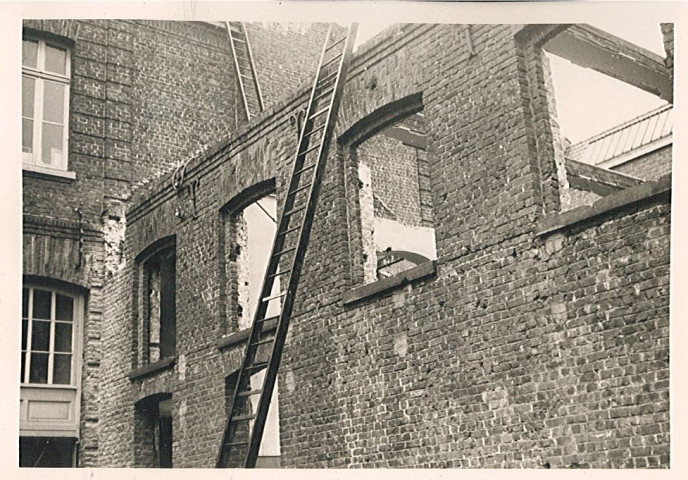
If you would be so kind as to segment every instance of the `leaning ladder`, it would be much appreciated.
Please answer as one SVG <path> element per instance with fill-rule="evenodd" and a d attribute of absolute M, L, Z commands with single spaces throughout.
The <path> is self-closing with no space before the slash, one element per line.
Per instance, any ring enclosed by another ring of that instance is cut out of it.
<path fill-rule="evenodd" d="M 258 304 L 253 321 L 242 367 L 237 373 L 230 411 L 217 462 L 217 467 L 254 467 L 256 462 L 284 345 L 303 260 L 307 246 L 330 142 L 342 93 L 349 59 L 358 25 L 352 24 L 345 35 L 332 24 L 328 31 L 299 139 L 289 184 L 279 220 Z M 280 310 L 278 314 L 267 314 L 276 307 Z M 275 321 L 276 329 L 272 333 Z M 254 411 L 256 397 L 257 407 Z"/>
<path fill-rule="evenodd" d="M 248 36 L 243 22 L 228 22 L 226 24 L 229 36 L 232 53 L 242 98 L 248 120 L 260 114 L 264 107 L 263 101 L 252 55 Z"/>

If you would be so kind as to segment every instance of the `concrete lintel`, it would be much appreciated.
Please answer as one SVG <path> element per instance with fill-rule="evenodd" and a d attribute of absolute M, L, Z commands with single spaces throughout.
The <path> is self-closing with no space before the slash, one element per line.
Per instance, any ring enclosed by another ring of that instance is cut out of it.
<path fill-rule="evenodd" d="M 664 59 L 658 55 L 589 25 L 572 25 L 549 41 L 542 47 L 548 52 L 567 59 L 577 65 L 595 70 L 658 96 L 670 102 L 673 102 L 673 81 L 670 69 L 664 63 Z"/>
<path fill-rule="evenodd" d="M 382 133 L 387 136 L 400 141 L 405 145 L 423 150 L 427 150 L 427 139 L 425 135 L 413 131 L 407 128 L 399 126 L 393 126 L 384 130 Z"/>
<path fill-rule="evenodd" d="M 663 194 L 670 193 L 671 189 L 671 173 L 656 181 L 649 181 L 602 198 L 591 205 L 585 205 L 544 219 L 536 224 L 535 233 L 540 236 L 547 235 L 557 231 L 638 202 Z"/>
<path fill-rule="evenodd" d="M 392 276 L 369 284 L 363 285 L 354 289 L 344 293 L 342 298 L 345 306 L 368 298 L 389 290 L 412 282 L 431 275 L 435 274 L 437 270 L 437 261 L 433 260 L 421 264 Z"/>

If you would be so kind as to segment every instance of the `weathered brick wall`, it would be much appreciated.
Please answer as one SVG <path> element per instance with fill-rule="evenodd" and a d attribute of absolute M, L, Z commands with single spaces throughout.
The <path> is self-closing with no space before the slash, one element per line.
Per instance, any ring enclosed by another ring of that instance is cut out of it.
<path fill-rule="evenodd" d="M 134 70 L 131 80 L 132 102 L 132 125 L 136 134 L 133 143 L 133 167 L 131 173 L 136 183 L 167 172 L 184 159 L 231 135 L 243 118 L 238 101 L 234 68 L 226 31 L 202 22 L 144 21 L 129 21 L 129 25 L 134 31 Z"/>
<path fill-rule="evenodd" d="M 515 41 L 511 26 L 471 26 L 475 55 L 468 54 L 464 26 L 414 25 L 397 29 L 362 51 L 353 62 L 335 131 L 342 143 L 389 120 L 407 103 L 421 102 L 428 124 L 428 160 L 438 257 L 436 272 L 392 290 L 345 303 L 342 296 L 363 283 L 357 161 L 342 144 L 331 149 L 279 376 L 283 464 L 289 467 L 400 466 L 471 467 L 668 466 L 668 279 L 670 207 L 666 195 L 643 200 L 544 237 L 535 233 L 537 222 L 559 210 L 555 157 L 545 155 L 554 136 L 537 108 L 550 109 L 530 74 L 543 72 L 536 49 Z M 281 203 L 295 140 L 288 118 L 307 100 L 304 94 L 279 104 L 212 154 L 189 162 L 187 181 L 199 180 L 196 218 L 177 219 L 173 213 L 180 204 L 168 176 L 138 192 L 130 209 L 124 267 L 115 275 L 108 293 L 104 353 L 102 465 L 121 466 L 134 464 L 134 402 L 155 393 L 171 392 L 175 467 L 213 467 L 225 422 L 225 379 L 241 365 L 241 342 L 218 351 L 215 341 L 233 332 L 223 311 L 224 274 L 221 207 L 253 185 L 276 177 L 276 197 Z M 136 318 L 132 312 L 134 258 L 151 243 L 175 233 L 177 252 L 177 358 L 174 367 L 131 381 L 129 377 Z"/>
<path fill-rule="evenodd" d="M 613 170 L 617 171 L 645 180 L 657 180 L 668 173 L 672 172 L 672 146 L 668 145 L 650 153 L 613 168 Z"/>
<path fill-rule="evenodd" d="M 23 273 L 73 283 L 88 290 L 82 341 L 84 348 L 82 376 L 79 457 L 81 466 L 94 466 L 98 455 L 99 419 L 100 344 L 103 306 L 103 280 L 107 265 L 113 261 L 106 256 L 118 257 L 118 228 L 111 229 L 115 233 L 104 242 L 102 231 L 119 222 L 122 211 L 122 201 L 129 196 L 128 171 L 130 140 L 128 91 L 126 79 L 131 71 L 131 39 L 121 23 L 114 21 L 40 20 L 28 20 L 23 23 L 26 30 L 38 36 L 48 34 L 58 35 L 71 49 L 71 70 L 68 169 L 76 174 L 75 181 L 23 172 L 24 226 Z"/>
<path fill-rule="evenodd" d="M 424 218 L 419 193 L 419 163 L 416 149 L 404 145 L 399 141 L 383 135 L 376 135 L 357 148 L 357 157 L 360 162 L 370 167 L 373 193 L 375 197 L 375 216 L 397 220 L 406 225 L 418 226 L 432 224 L 432 218 Z"/>
<path fill-rule="evenodd" d="M 311 85 L 319 60 L 328 26 L 322 23 L 306 24 L 270 23 L 246 23 L 245 25 L 251 46 L 253 58 L 264 103 L 266 108 L 272 107 L 280 100 L 296 92 L 305 85 Z"/>

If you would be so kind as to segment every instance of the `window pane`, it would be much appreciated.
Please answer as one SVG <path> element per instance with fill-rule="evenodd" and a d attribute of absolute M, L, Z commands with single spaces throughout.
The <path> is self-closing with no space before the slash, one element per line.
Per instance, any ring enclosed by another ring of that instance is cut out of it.
<path fill-rule="evenodd" d="M 22 341 L 21 346 L 22 350 L 26 350 L 27 349 L 27 345 L 28 325 L 28 320 L 22 320 Z"/>
<path fill-rule="evenodd" d="M 31 358 L 31 369 L 30 373 L 29 378 L 30 383 L 47 383 L 48 363 L 48 353 L 32 353 Z"/>
<path fill-rule="evenodd" d="M 50 45 L 46 45 L 45 54 L 45 70 L 51 72 L 62 74 L 66 74 L 66 50 L 64 49 L 54 47 Z"/>
<path fill-rule="evenodd" d="M 28 315 L 28 303 L 29 291 L 27 288 L 23 288 L 22 303 L 22 317 L 27 319 Z"/>
<path fill-rule="evenodd" d="M 42 162 L 47 165 L 57 168 L 63 167 L 63 127 L 59 125 L 55 125 L 43 123 L 42 154 Z"/>
<path fill-rule="evenodd" d="M 63 323 L 55 322 L 55 346 L 54 351 L 59 352 L 71 352 L 72 346 L 72 325 L 68 323 Z"/>
<path fill-rule="evenodd" d="M 29 119 L 22 119 L 22 152 L 27 153 L 33 153 L 33 120 Z"/>
<path fill-rule="evenodd" d="M 33 318 L 50 319 L 50 314 L 51 292 L 37 289 L 34 289 L 33 306 Z"/>
<path fill-rule="evenodd" d="M 26 353 L 22 351 L 21 356 L 21 365 L 20 382 L 24 383 L 25 373 Z"/>
<path fill-rule="evenodd" d="M 50 321 L 38 321 L 34 320 L 32 326 L 31 349 L 35 351 L 43 351 L 45 352 L 49 351 L 50 329 Z"/>
<path fill-rule="evenodd" d="M 64 112 L 65 85 L 53 82 L 45 81 L 44 86 L 43 113 L 43 120 L 49 122 L 63 124 Z"/>
<path fill-rule="evenodd" d="M 70 297 L 58 294 L 56 294 L 56 319 L 64 321 L 73 321 L 73 299 Z"/>
<path fill-rule="evenodd" d="M 36 68 L 37 65 L 37 59 L 38 43 L 34 41 L 28 40 L 23 40 L 22 53 L 22 65 Z"/>
<path fill-rule="evenodd" d="M 22 76 L 22 117 L 33 118 L 33 114 L 35 98 L 35 88 L 36 80 L 30 77 Z"/>
<path fill-rule="evenodd" d="M 53 384 L 71 384 L 71 355 L 56 354 L 54 355 L 53 376 Z"/>

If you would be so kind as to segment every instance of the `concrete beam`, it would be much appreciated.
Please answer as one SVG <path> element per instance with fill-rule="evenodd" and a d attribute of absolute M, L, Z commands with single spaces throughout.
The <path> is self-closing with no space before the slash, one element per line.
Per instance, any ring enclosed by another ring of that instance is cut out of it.
<path fill-rule="evenodd" d="M 399 126 L 393 126 L 383 130 L 382 134 L 400 141 L 405 145 L 424 150 L 427 150 L 427 139 L 425 135 L 420 133 L 415 132 L 407 128 Z"/>
<path fill-rule="evenodd" d="M 581 190 L 590 191 L 602 196 L 606 196 L 619 190 L 632 187 L 641 183 L 643 181 L 634 177 L 581 162 L 567 158 L 566 163 L 567 178 L 571 188 Z"/>
<path fill-rule="evenodd" d="M 670 102 L 673 102 L 673 81 L 671 71 L 664 63 L 664 59 L 658 55 L 589 25 L 573 25 L 547 42 L 543 47 L 546 51 L 566 59 L 579 66 L 592 69 L 644 90 Z"/>

